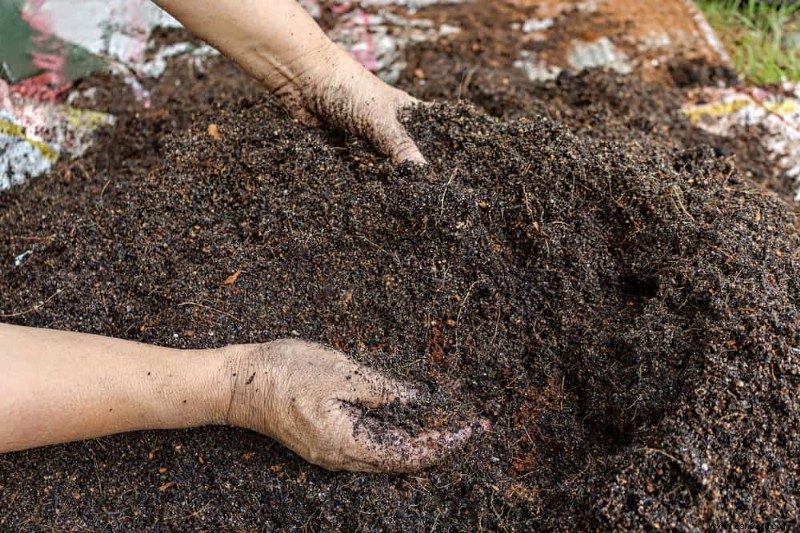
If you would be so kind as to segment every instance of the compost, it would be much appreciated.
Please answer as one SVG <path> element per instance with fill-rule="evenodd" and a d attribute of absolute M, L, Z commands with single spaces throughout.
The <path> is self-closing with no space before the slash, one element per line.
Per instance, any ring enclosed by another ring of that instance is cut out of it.
<path fill-rule="evenodd" d="M 121 119 L 83 160 L 62 162 L 53 173 L 0 194 L 0 312 L 5 322 L 102 334 L 173 347 L 200 348 L 297 336 L 332 346 L 381 371 L 424 383 L 452 405 L 426 410 L 426 424 L 449 424 L 468 413 L 488 419 L 493 427 L 450 462 L 411 476 L 333 474 L 309 465 L 265 436 L 228 428 L 136 433 L 0 456 L 0 530 L 361 530 L 698 529 L 738 523 L 786 524 L 800 513 L 800 402 L 800 296 L 798 238 L 788 205 L 751 179 L 758 158 L 732 158 L 736 148 L 694 130 L 671 112 L 652 113 L 670 94 L 601 71 L 539 85 L 511 83 L 482 70 L 467 84 L 462 74 L 445 72 L 421 89 L 412 75 L 402 82 L 420 95 L 455 100 L 416 109 L 404 121 L 430 163 L 426 168 L 392 165 L 359 139 L 296 124 L 227 63 L 221 60 L 202 73 L 166 74 L 150 110 L 122 108 L 111 78 L 105 93 Z M 458 86 L 478 105 L 455 101 Z"/>

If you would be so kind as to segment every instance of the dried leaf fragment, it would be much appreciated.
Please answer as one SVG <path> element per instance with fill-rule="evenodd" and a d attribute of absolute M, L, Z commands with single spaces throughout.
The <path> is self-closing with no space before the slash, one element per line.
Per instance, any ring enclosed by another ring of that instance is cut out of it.
<path fill-rule="evenodd" d="M 229 286 L 233 285 L 238 279 L 242 272 L 239 269 L 225 279 L 224 284 L 224 285 Z"/>
<path fill-rule="evenodd" d="M 207 131 L 210 136 L 214 139 L 218 141 L 222 140 L 223 138 L 222 134 L 221 134 L 217 125 L 213 123 L 208 126 Z"/>

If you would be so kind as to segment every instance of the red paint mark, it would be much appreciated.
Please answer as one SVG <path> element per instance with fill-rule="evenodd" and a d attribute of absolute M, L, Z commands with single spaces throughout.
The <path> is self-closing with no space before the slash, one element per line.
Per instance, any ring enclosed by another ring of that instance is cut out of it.
<path fill-rule="evenodd" d="M 63 56 L 56 54 L 34 50 L 31 52 L 32 58 L 32 62 L 36 67 L 51 71 L 62 72 L 64 69 L 66 62 L 65 58 Z"/>
<path fill-rule="evenodd" d="M 353 7 L 350 3 L 340 4 L 335 4 L 330 6 L 329 10 L 334 14 L 339 15 L 348 11 Z"/>
<path fill-rule="evenodd" d="M 64 81 L 62 77 L 56 73 L 42 73 L 42 74 L 23 80 L 11 86 L 10 90 L 12 93 L 26 98 L 54 103 L 58 96 L 70 88 L 72 84 L 68 81 Z"/>
<path fill-rule="evenodd" d="M 52 102 L 72 85 L 64 74 L 66 62 L 62 45 L 53 35 L 50 23 L 45 14 L 40 12 L 45 0 L 29 0 L 28 5 L 30 11 L 21 10 L 20 16 L 34 31 L 30 42 L 41 49 L 31 51 L 31 64 L 44 72 L 15 84 L 10 87 L 11 92 L 18 95 L 37 100 Z"/>

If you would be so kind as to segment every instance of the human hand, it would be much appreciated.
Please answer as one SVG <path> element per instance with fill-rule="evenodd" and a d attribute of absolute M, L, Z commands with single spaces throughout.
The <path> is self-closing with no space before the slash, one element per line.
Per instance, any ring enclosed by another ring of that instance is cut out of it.
<path fill-rule="evenodd" d="M 365 69 L 347 53 L 332 42 L 296 0 L 260 0 L 249 2 L 234 0 L 155 0 L 159 5 L 168 11 L 193 32 L 206 40 L 236 62 L 248 73 L 263 84 L 267 90 L 276 95 L 293 117 L 309 125 L 322 121 L 369 140 L 382 152 L 398 162 L 407 161 L 424 164 L 424 158 L 397 118 L 398 112 L 419 102 L 407 94 L 384 83 Z"/>
<path fill-rule="evenodd" d="M 398 428 L 376 431 L 359 422 L 359 406 L 376 408 L 394 401 L 405 403 L 413 402 L 417 393 L 413 387 L 386 377 L 352 361 L 340 352 L 298 340 L 279 340 L 267 344 L 230 347 L 225 379 L 230 379 L 231 395 L 221 414 L 225 423 L 254 430 L 273 437 L 308 461 L 330 470 L 343 470 L 367 472 L 413 472 L 435 464 L 451 453 L 461 449 L 473 434 L 482 432 L 489 424 L 484 421 L 466 423 L 456 431 L 429 431 L 413 436 Z"/>
<path fill-rule="evenodd" d="M 421 102 L 403 91 L 390 86 L 368 71 L 341 49 L 331 43 L 300 57 L 281 72 L 267 72 L 262 79 L 266 87 L 277 96 L 292 117 L 309 126 L 317 125 L 320 121 L 367 139 L 381 152 L 389 156 L 396 162 L 410 162 L 425 165 L 426 160 L 399 120 L 399 115 Z"/>

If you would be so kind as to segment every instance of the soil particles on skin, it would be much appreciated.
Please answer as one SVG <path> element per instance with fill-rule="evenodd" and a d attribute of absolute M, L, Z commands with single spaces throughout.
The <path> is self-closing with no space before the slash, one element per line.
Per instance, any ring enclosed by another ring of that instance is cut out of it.
<path fill-rule="evenodd" d="M 690 146 L 672 138 L 643 102 L 628 101 L 619 116 L 585 113 L 587 105 L 609 110 L 610 87 L 644 93 L 643 86 L 603 73 L 564 78 L 518 97 L 502 90 L 469 95 L 486 108 L 516 101 L 513 119 L 493 117 L 466 103 L 438 104 L 411 112 L 405 123 L 430 163 L 426 168 L 392 165 L 361 141 L 295 123 L 223 62 L 172 90 L 168 72 L 149 112 L 119 112 L 120 121 L 84 160 L 61 163 L 52 174 L 0 194 L 0 312 L 11 323 L 96 333 L 173 347 L 200 348 L 297 336 L 334 346 L 373 368 L 447 392 L 450 406 L 427 406 L 425 426 L 447 426 L 468 412 L 488 419 L 493 427 L 453 460 L 413 476 L 332 474 L 310 465 L 265 436 L 230 428 L 135 433 L 0 456 L 0 530 L 269 530 L 300 528 L 315 530 L 540 530 L 705 529 L 715 524 L 784 523 L 797 517 L 800 432 L 800 295 L 798 241 L 789 206 L 745 177 L 729 155 L 699 142 Z M 689 127 L 676 121 L 667 125 L 690 136 Z M 18 267 L 13 258 L 31 250 Z"/>

